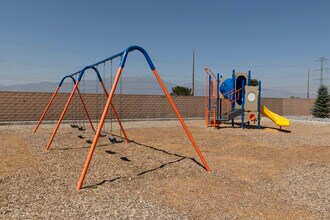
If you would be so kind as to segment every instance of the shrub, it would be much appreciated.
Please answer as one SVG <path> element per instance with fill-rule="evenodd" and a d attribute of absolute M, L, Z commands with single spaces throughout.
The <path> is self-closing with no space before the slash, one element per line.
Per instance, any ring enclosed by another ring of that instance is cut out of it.
<path fill-rule="evenodd" d="M 330 109 L 330 97 L 328 91 L 328 87 L 322 84 L 321 84 L 317 92 L 317 98 L 314 104 L 312 111 L 313 116 L 319 118 L 325 118 L 329 117 Z"/>
<path fill-rule="evenodd" d="M 192 94 L 192 89 L 188 87 L 176 86 L 173 88 L 172 86 L 172 90 L 171 95 L 184 96 L 191 96 Z"/>

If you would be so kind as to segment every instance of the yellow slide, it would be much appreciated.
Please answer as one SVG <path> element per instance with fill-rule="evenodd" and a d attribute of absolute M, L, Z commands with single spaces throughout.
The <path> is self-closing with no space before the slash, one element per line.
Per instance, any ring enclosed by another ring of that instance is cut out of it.
<path fill-rule="evenodd" d="M 290 123 L 289 119 L 283 117 L 269 110 L 266 106 L 262 105 L 261 106 L 261 113 L 268 117 L 270 119 L 279 126 L 289 126 L 290 124 Z"/>

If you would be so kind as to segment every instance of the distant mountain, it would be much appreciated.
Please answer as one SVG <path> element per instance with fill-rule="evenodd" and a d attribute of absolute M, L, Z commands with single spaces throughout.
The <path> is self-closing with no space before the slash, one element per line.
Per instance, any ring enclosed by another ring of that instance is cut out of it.
<path fill-rule="evenodd" d="M 122 94 L 135 94 L 158 95 L 163 95 L 163 92 L 155 78 L 150 76 L 126 76 L 122 78 L 122 83 L 119 82 L 116 91 L 117 94 L 119 94 L 121 89 Z M 20 84 L 8 86 L 0 86 L 0 91 L 7 91 L 30 92 L 54 92 L 58 85 L 58 82 L 41 82 L 39 83 L 34 83 Z M 304 93 L 297 91 L 292 92 L 288 89 L 282 88 L 262 88 L 262 97 L 287 98 L 291 96 L 304 97 Z M 81 92 L 90 93 L 97 93 L 96 88 L 96 81 L 87 80 L 84 82 L 82 81 L 79 88 L 80 88 Z M 205 82 L 196 80 L 195 83 L 195 96 L 205 96 Z M 73 87 L 73 83 L 68 80 L 62 86 L 60 92 L 65 93 L 70 93 Z M 169 92 L 171 92 L 173 87 L 179 84 L 163 81 L 165 85 Z M 111 84 L 110 79 L 107 78 L 105 81 L 106 88 L 110 91 Z M 184 83 L 178 85 L 191 88 L 191 83 Z M 101 94 L 101 87 L 102 86 L 98 85 L 98 90 Z"/>
<path fill-rule="evenodd" d="M 122 77 L 122 82 L 119 81 L 117 86 L 116 93 L 129 94 L 137 94 L 158 95 L 162 95 L 163 93 L 156 79 L 152 77 L 148 76 L 144 76 L 138 77 L 131 76 L 129 77 Z M 58 86 L 58 82 L 41 82 L 39 83 L 34 83 L 20 84 L 8 86 L 0 86 L 0 91 L 7 91 L 30 92 L 54 92 Z M 100 84 L 97 85 L 95 80 L 85 80 L 80 83 L 80 87 L 81 92 L 88 93 L 97 93 L 97 87 L 100 94 L 103 91 Z M 62 86 L 60 92 L 65 93 L 70 93 L 73 87 L 73 83 L 68 79 Z M 165 85 L 169 92 L 176 86 L 174 83 L 163 81 Z M 109 91 L 112 83 L 111 83 L 110 79 L 105 79 L 105 86 Z"/>
<path fill-rule="evenodd" d="M 41 82 L 39 83 L 35 83 L 19 84 L 8 86 L 0 86 L 0 91 L 9 91 L 28 92 L 53 92 L 56 88 L 58 85 L 58 83 L 50 82 Z M 68 85 L 63 85 L 63 89 L 62 91 L 66 90 L 67 92 L 68 88 L 67 89 Z"/>

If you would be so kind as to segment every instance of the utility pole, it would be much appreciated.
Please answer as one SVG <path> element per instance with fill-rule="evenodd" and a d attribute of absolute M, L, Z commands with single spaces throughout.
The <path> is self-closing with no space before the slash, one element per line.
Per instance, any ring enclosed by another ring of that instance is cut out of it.
<path fill-rule="evenodd" d="M 310 66 L 308 66 L 308 72 L 307 87 L 307 99 L 309 99 L 310 85 Z"/>
<path fill-rule="evenodd" d="M 324 63 L 328 60 L 330 60 L 325 58 L 326 57 L 320 57 L 320 59 L 316 60 L 316 62 L 320 62 L 320 70 L 319 68 L 320 74 L 320 85 L 323 85 L 323 75 L 325 70 L 328 70 L 324 68 Z"/>
<path fill-rule="evenodd" d="M 192 54 L 192 96 L 194 96 L 194 82 L 195 68 L 195 52 L 193 49 Z"/>

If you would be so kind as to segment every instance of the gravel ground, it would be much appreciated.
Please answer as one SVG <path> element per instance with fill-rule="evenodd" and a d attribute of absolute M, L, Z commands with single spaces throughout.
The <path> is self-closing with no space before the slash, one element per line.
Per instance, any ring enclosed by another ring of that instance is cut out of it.
<path fill-rule="evenodd" d="M 321 123 L 330 124 L 330 118 L 316 118 L 312 116 L 289 116 L 288 118 L 292 121 L 298 121 L 306 123 Z"/>
<path fill-rule="evenodd" d="M 84 188 L 78 192 L 75 188 L 90 146 L 86 141 L 94 136 L 90 131 L 81 132 L 66 125 L 61 126 L 50 151 L 46 152 L 44 148 L 52 132 L 54 125 L 42 125 L 37 133 L 32 135 L 32 125 L 10 125 L 0 126 L 1 145 L 0 150 L 0 219 L 132 219 L 296 219 L 330 219 L 330 125 L 326 122 L 306 123 L 312 119 L 292 118 L 291 125 L 287 130 L 280 131 L 268 120 L 262 119 L 262 129 L 245 129 L 235 128 L 225 125 L 220 129 L 206 128 L 202 120 L 186 121 L 212 170 L 211 174 L 205 171 L 185 134 L 177 121 L 157 121 L 123 122 L 131 142 L 112 144 L 105 138 L 100 138 L 84 183 Z M 115 131 L 118 135 L 118 128 L 114 125 Z M 105 125 L 108 130 L 111 125 Z M 82 135 L 83 139 L 77 138 Z"/>

